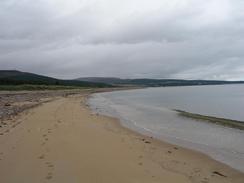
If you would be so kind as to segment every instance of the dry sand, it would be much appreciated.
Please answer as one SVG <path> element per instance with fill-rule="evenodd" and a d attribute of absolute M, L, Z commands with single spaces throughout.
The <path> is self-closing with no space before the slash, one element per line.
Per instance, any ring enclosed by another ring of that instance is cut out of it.
<path fill-rule="evenodd" d="M 34 108 L 14 119 L 13 124 L 17 124 L 0 136 L 0 183 L 43 183 L 47 182 L 62 183 L 161 183 L 179 183 L 192 182 L 207 183 L 244 182 L 244 174 L 243 174 L 200 153 L 162 142 L 140 135 L 120 126 L 116 119 L 94 114 L 88 109 L 85 103 L 85 98 L 86 94 L 82 94 L 58 99 L 41 105 Z"/>

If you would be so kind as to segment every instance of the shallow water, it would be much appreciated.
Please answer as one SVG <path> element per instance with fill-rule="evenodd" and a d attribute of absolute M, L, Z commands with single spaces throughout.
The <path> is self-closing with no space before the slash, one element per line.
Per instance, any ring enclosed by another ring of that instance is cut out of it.
<path fill-rule="evenodd" d="M 216 159 L 244 172 L 244 131 L 229 128 L 204 122 L 194 121 L 194 120 L 178 116 L 172 109 L 178 109 L 200 114 L 244 121 L 244 112 L 242 112 L 244 108 L 244 85 L 222 85 L 220 86 L 202 86 L 180 87 L 173 87 L 151 88 L 145 89 L 104 93 L 95 94 L 89 101 L 90 106 L 95 110 L 100 113 L 120 118 L 123 125 L 132 129 L 148 135 L 151 135 L 163 140 L 189 148 L 191 148 L 205 153 Z"/>

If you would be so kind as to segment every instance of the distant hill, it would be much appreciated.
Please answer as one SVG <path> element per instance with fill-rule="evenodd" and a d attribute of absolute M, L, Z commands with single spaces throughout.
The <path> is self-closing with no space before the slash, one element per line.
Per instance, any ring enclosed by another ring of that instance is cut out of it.
<path fill-rule="evenodd" d="M 111 77 L 91 77 L 81 78 L 73 80 L 64 80 L 40 75 L 31 73 L 14 70 L 0 70 L 0 85 L 21 85 L 25 84 L 36 85 L 51 85 L 68 86 L 91 87 L 101 87 L 124 86 L 131 86 L 148 87 L 171 86 L 182 86 L 205 85 L 210 85 L 231 84 L 244 84 L 244 81 L 228 81 L 206 80 L 190 80 L 168 79 L 123 79 Z"/>
<path fill-rule="evenodd" d="M 86 81 L 70 80 L 63 80 L 45 76 L 35 74 L 26 72 L 23 72 L 15 70 L 0 70 L 0 85 L 19 85 L 23 84 L 40 85 L 53 85 L 70 86 L 89 87 L 108 87 L 112 85 L 101 83 L 103 82 L 90 82 Z"/>
<path fill-rule="evenodd" d="M 123 79 L 117 78 L 97 77 L 87 77 L 85 78 L 79 78 L 76 80 L 83 81 L 94 82 L 98 82 L 121 86 L 122 85 L 128 85 L 143 86 L 150 87 L 169 86 L 185 86 L 204 85 L 212 85 L 231 84 L 244 84 L 244 81 L 228 81 L 208 80 L 190 80 L 170 79 Z"/>
<path fill-rule="evenodd" d="M 94 82 L 104 83 L 111 84 L 116 84 L 123 83 L 127 80 L 119 79 L 121 78 L 109 77 L 87 77 L 85 78 L 78 78 L 77 80 L 81 81 Z"/>

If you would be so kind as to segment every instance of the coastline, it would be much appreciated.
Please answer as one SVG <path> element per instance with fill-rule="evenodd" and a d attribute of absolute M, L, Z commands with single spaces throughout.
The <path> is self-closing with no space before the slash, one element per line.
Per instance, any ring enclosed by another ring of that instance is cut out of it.
<path fill-rule="evenodd" d="M 196 106 L 196 108 L 192 107 L 188 107 L 188 111 L 200 111 L 205 114 L 208 113 L 204 110 L 197 110 L 199 105 L 197 99 L 191 103 L 191 99 L 187 102 L 184 96 L 174 99 L 173 97 L 175 93 L 169 94 L 169 92 L 180 91 L 184 94 L 184 87 L 182 88 L 177 88 L 176 90 L 168 88 L 152 88 L 140 90 L 116 92 L 99 94 L 95 94 L 89 99 L 89 103 L 92 109 L 103 115 L 112 116 L 121 120 L 121 124 L 126 127 L 143 134 L 154 137 L 163 141 L 200 152 L 207 155 L 216 160 L 242 172 L 244 172 L 243 140 L 244 136 L 243 131 L 206 121 L 206 122 L 179 116 L 178 112 L 171 110 L 177 107 L 180 108 L 185 106 Z M 224 115 L 232 114 L 233 119 L 235 119 L 235 113 L 239 114 L 238 109 L 236 113 L 235 108 L 231 108 L 229 112 L 224 113 Z M 208 110 L 215 114 L 213 105 L 211 105 L 212 109 Z M 216 112 L 215 116 L 222 115 L 217 113 Z M 219 120 L 214 117 L 214 121 Z M 203 89 L 206 93 L 207 88 Z M 192 90 L 187 88 L 186 91 Z M 193 93 L 198 91 L 193 90 Z M 173 103 L 168 102 L 173 100 Z M 214 103 L 210 101 L 209 104 Z"/>
<path fill-rule="evenodd" d="M 86 104 L 86 100 L 92 92 L 89 91 L 79 95 L 68 96 L 57 99 L 31 109 L 27 114 L 22 114 L 17 118 L 21 123 L 4 136 L 0 136 L 0 144 L 4 152 L 0 152 L 0 176 L 6 182 L 19 182 L 20 180 L 24 182 L 56 182 L 77 182 L 81 181 L 92 182 L 182 182 L 200 182 L 204 183 L 211 182 L 243 182 L 244 178 L 244 174 L 201 153 L 174 145 L 149 137 L 140 134 L 124 127 L 120 123 L 118 119 L 97 114 L 94 114 Z M 24 164 L 25 170 L 21 168 Z M 10 170 L 14 168 L 15 172 Z"/>

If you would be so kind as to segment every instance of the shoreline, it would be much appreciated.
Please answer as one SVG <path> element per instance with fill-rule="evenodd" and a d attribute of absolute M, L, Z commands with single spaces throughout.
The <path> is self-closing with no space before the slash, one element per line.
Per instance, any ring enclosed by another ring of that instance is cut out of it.
<path fill-rule="evenodd" d="M 95 178 L 102 177 L 103 182 L 131 182 L 133 179 L 141 182 L 202 182 L 242 182 L 244 179 L 244 174 L 211 158 L 203 153 L 173 145 L 138 133 L 121 125 L 119 119 L 96 114 L 94 114 L 85 102 L 92 92 L 85 92 L 81 94 L 71 96 L 63 97 L 28 110 L 28 114 L 22 114 L 17 118 L 24 121 L 4 137 L 4 141 L 0 138 L 0 144 L 8 153 L 0 151 L 0 175 L 6 180 L 17 178 L 22 174 L 21 179 L 31 183 L 35 175 L 42 180 L 56 182 L 64 182 L 68 180 L 72 180 L 73 175 L 79 180 L 90 182 L 97 182 Z M 26 166 L 30 171 L 34 171 L 33 175 L 25 176 L 25 171 L 13 176 L 16 172 L 6 171 L 11 169 L 15 164 L 15 169 L 22 168 L 18 166 L 23 164 L 36 162 L 35 167 L 39 165 L 39 161 L 45 159 L 49 159 L 48 162 L 52 160 L 54 169 L 48 176 L 39 175 L 37 169 Z M 33 152 L 27 152 L 31 145 L 37 146 L 39 150 L 43 148 L 38 146 L 38 142 L 43 135 L 45 135 L 43 144 L 48 151 L 44 153 L 44 158 L 41 154 L 38 158 L 30 156 Z M 66 178 L 62 177 L 63 169 L 68 170 L 65 173 Z M 23 136 L 18 142 L 13 137 Z M 14 143 L 15 150 L 10 151 Z M 33 125 L 33 120 L 40 122 Z M 52 113 L 56 115 L 50 119 Z M 24 142 L 26 142 L 23 147 L 20 145 Z M 66 161 L 68 166 L 63 166 Z M 10 143 L 4 143 L 9 139 Z M 90 166 L 96 169 L 89 169 Z M 25 157 L 30 158 L 25 161 Z M 5 166 L 1 166 L 3 161 Z M 52 123 L 53 128 L 49 127 Z M 36 125 L 42 126 L 37 128 Z M 72 157 L 68 156 L 73 153 Z M 92 176 L 86 177 L 87 174 Z M 45 134 L 41 134 L 46 130 Z M 12 173 L 12 177 L 8 176 Z M 11 157 L 7 158 L 8 154 Z M 7 161 L 12 161 L 12 164 Z M 66 134 L 69 136 L 62 136 Z M 29 139 L 30 136 L 34 138 Z M 64 142 L 60 144 L 59 141 Z"/>
<path fill-rule="evenodd" d="M 98 113 L 91 108 L 87 103 L 87 100 L 94 94 L 99 93 L 101 92 L 94 92 L 96 93 L 91 93 L 86 96 L 85 101 L 86 107 L 92 112 L 99 116 L 103 116 L 107 118 L 111 118 L 117 126 L 118 128 L 122 128 L 123 130 L 130 131 L 128 132 L 142 137 L 142 141 L 146 143 L 152 143 L 149 141 L 153 141 L 160 145 L 164 146 L 166 144 L 169 146 L 175 146 L 174 149 L 178 149 L 180 148 L 192 153 L 201 154 L 199 155 L 204 156 L 208 159 L 222 165 L 222 166 L 226 166 L 226 167 L 238 172 L 244 175 L 244 172 L 241 171 L 232 167 L 229 165 L 215 159 L 209 155 L 195 149 L 191 149 L 177 144 L 173 144 L 161 139 L 152 136 L 148 134 L 143 133 L 132 129 L 122 124 L 121 120 L 118 118 L 113 116 L 109 116 L 105 114 L 102 114 Z M 214 174 L 224 177 L 228 177 L 223 174 L 217 171 L 213 171 Z M 102 93 L 112 92 L 114 92 L 109 90 L 107 91 L 102 91 Z M 185 111 L 176 110 L 172 110 L 179 113 Z M 142 88 L 137 88 L 140 89 L 144 89 Z M 223 119 L 221 118 L 216 118 L 219 119 Z"/>
<path fill-rule="evenodd" d="M 243 135 L 239 128 L 231 128 L 228 126 L 218 124 L 219 122 L 237 122 L 233 120 L 228 120 L 221 118 L 216 118 L 214 117 L 210 118 L 211 122 L 198 120 L 193 119 L 193 120 L 188 119 L 184 116 L 180 117 L 178 111 L 171 110 L 174 116 L 175 116 L 176 120 L 170 121 L 167 117 L 167 113 L 161 115 L 161 108 L 155 112 L 151 112 L 154 106 L 150 102 L 150 106 L 147 109 L 147 104 L 141 100 L 135 99 L 138 103 L 133 103 L 128 100 L 126 92 L 120 92 L 116 94 L 104 94 L 93 95 L 96 97 L 90 100 L 92 110 L 97 111 L 99 114 L 111 116 L 120 119 L 122 125 L 132 130 L 148 136 L 152 136 L 167 143 L 173 144 L 205 154 L 215 160 L 233 168 L 241 172 L 244 172 L 243 165 L 243 155 L 242 157 L 243 148 L 242 144 Z M 128 94 L 129 98 L 133 101 L 133 97 L 137 95 L 141 96 L 139 90 Z M 142 108 L 137 104 L 142 104 Z M 185 129 L 190 131 L 186 133 Z M 144 91 L 144 95 L 148 92 Z M 144 111 L 144 103 L 146 107 Z M 164 126 L 159 124 L 167 124 Z M 226 134 L 230 134 L 230 136 L 226 136 Z M 200 115 L 201 119 L 204 116 Z M 228 140 L 226 142 L 222 139 Z M 174 132 L 180 132 L 178 134 Z M 170 123 L 175 121 L 175 123 Z"/>

